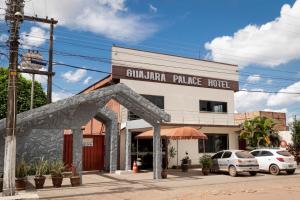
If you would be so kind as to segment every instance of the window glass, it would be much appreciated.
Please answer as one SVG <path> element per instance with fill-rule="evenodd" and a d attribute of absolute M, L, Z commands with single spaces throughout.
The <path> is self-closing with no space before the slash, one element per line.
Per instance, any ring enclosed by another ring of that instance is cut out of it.
<path fill-rule="evenodd" d="M 283 150 L 281 151 L 277 151 L 276 153 L 280 155 L 288 157 L 292 155 L 287 151 Z"/>
<path fill-rule="evenodd" d="M 164 109 L 164 96 L 147 95 L 146 95 L 141 95 L 145 98 L 157 106 L 162 109 Z M 140 117 L 132 112 L 130 110 L 128 113 L 128 120 L 135 120 L 140 119 Z"/>
<path fill-rule="evenodd" d="M 228 149 L 228 135 L 226 134 L 206 134 L 208 138 L 207 140 L 198 140 L 198 149 L 199 153 L 203 153 L 207 152 L 209 153 L 213 153 L 224 150 Z"/>
<path fill-rule="evenodd" d="M 251 152 L 252 155 L 256 157 L 258 156 L 260 151 L 255 151 Z"/>
<path fill-rule="evenodd" d="M 254 158 L 254 156 L 247 151 L 238 151 L 234 154 L 239 158 Z"/>
<path fill-rule="evenodd" d="M 273 154 L 269 151 L 262 151 L 261 154 L 261 156 L 273 156 Z"/>
<path fill-rule="evenodd" d="M 223 151 L 221 152 L 219 152 L 212 156 L 212 159 L 218 159 L 222 157 Z"/>
<path fill-rule="evenodd" d="M 225 102 L 209 101 L 204 100 L 200 100 L 200 111 L 213 112 L 227 112 L 227 103 Z"/>
<path fill-rule="evenodd" d="M 232 154 L 233 153 L 229 151 L 225 151 L 222 157 L 223 158 L 230 158 Z"/>

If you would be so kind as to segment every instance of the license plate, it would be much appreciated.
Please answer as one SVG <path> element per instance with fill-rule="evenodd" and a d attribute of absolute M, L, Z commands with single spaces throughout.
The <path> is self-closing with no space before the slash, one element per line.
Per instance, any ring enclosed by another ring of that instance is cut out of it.
<path fill-rule="evenodd" d="M 292 168 L 294 166 L 292 165 L 288 165 L 289 168 Z"/>

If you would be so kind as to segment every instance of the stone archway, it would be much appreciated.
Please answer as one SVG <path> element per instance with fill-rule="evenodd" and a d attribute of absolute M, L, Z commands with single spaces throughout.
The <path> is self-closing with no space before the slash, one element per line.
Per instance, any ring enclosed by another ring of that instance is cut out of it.
<path fill-rule="evenodd" d="M 114 99 L 127 108 L 138 115 L 154 127 L 154 134 L 153 141 L 154 145 L 153 152 L 153 165 L 154 179 L 161 179 L 161 162 L 160 123 L 170 121 L 170 115 L 166 113 L 146 99 L 132 90 L 124 84 L 121 83 L 92 91 L 86 94 L 79 94 L 69 98 L 28 111 L 17 115 L 17 157 L 21 157 L 20 152 L 26 152 L 27 148 L 32 150 L 26 156 L 30 159 L 38 157 L 42 155 L 50 157 L 54 155 L 62 157 L 62 146 L 61 142 L 63 137 L 63 129 L 71 129 L 75 137 L 74 144 L 78 150 L 73 153 L 73 157 L 77 162 L 78 169 L 81 170 L 82 161 L 80 164 L 82 153 L 82 140 L 81 127 L 85 125 L 90 119 L 96 116 L 110 124 L 111 129 L 110 138 L 106 141 L 110 144 L 109 151 L 110 155 L 106 162 L 109 163 L 110 171 L 114 171 L 116 158 L 114 150 L 115 146 L 115 136 L 113 124 L 115 118 L 104 108 L 106 104 L 110 99 Z M 0 120 L 0 169 L 3 168 L 4 146 L 5 123 L 6 119 Z M 7 173 L 5 168 L 3 173 Z M 4 179 L 4 188 L 6 186 Z"/>

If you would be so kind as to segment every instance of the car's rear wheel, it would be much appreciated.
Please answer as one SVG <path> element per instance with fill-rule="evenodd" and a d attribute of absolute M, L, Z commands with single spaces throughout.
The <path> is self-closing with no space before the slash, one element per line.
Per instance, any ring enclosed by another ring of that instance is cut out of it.
<path fill-rule="evenodd" d="M 288 175 L 291 175 L 295 173 L 295 169 L 291 169 L 293 170 L 288 170 L 286 171 Z"/>
<path fill-rule="evenodd" d="M 256 176 L 257 174 L 257 172 L 252 171 L 248 173 L 252 176 Z"/>
<path fill-rule="evenodd" d="M 229 169 L 229 175 L 233 177 L 236 177 L 237 175 L 237 171 L 235 167 L 234 166 L 230 166 Z"/>
<path fill-rule="evenodd" d="M 270 166 L 269 170 L 272 175 L 278 175 L 280 172 L 280 170 L 278 166 L 274 164 Z"/>

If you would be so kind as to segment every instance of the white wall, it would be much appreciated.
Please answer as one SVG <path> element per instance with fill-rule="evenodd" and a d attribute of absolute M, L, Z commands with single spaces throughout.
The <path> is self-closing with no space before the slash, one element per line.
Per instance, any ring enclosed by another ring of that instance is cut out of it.
<path fill-rule="evenodd" d="M 122 79 L 120 82 L 125 84 L 131 88 L 136 92 L 140 94 L 157 95 L 164 96 L 165 111 L 171 115 L 171 123 L 198 124 L 209 124 L 230 125 L 234 125 L 234 92 L 227 90 L 214 89 L 194 87 L 177 85 L 161 83 L 155 83 L 151 82 L 130 80 Z M 215 113 L 199 112 L 199 100 L 207 100 L 227 102 L 227 109 L 228 113 Z M 127 121 L 127 112 L 122 108 L 121 110 L 122 122 Z"/>
<path fill-rule="evenodd" d="M 166 71 L 175 73 L 188 74 L 197 76 L 201 76 L 215 78 L 238 81 L 238 69 L 236 65 L 227 64 L 195 59 L 186 58 L 175 56 L 167 55 L 156 53 L 147 52 L 124 48 L 118 47 L 112 47 L 112 64 L 137 68 L 141 68 L 162 71 Z"/>

